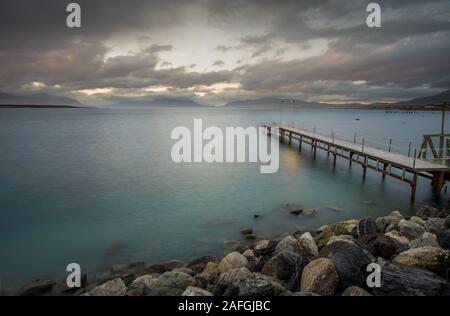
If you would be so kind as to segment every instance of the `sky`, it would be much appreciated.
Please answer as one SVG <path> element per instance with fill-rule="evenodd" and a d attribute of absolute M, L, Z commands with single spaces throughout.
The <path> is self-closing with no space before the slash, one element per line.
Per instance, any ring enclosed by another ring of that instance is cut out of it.
<path fill-rule="evenodd" d="M 160 98 L 188 98 L 204 104 L 221 105 L 234 100 L 270 97 L 291 98 L 330 103 L 373 102 L 392 102 L 436 94 L 450 88 L 450 0 L 402 0 L 378 1 L 381 7 L 382 28 L 368 28 L 366 6 L 373 1 L 355 0 L 169 0 L 164 1 L 140 0 L 77 0 L 81 7 L 81 28 L 68 28 L 66 7 L 71 1 L 57 0 L 1 0 L 0 5 L 0 91 L 15 94 L 28 94 L 41 92 L 75 98 L 86 104 L 103 104 Z"/>

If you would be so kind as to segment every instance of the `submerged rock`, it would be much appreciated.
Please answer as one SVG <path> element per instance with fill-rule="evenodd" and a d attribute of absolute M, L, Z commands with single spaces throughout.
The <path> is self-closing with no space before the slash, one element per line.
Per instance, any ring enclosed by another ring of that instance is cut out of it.
<path fill-rule="evenodd" d="M 334 294 L 338 284 L 339 277 L 334 266 L 332 261 L 326 258 L 319 258 L 309 263 L 303 270 L 301 278 L 301 291 L 310 292 L 316 293 L 320 295 L 330 296 Z"/>
<path fill-rule="evenodd" d="M 36 279 L 26 284 L 20 288 L 17 294 L 19 296 L 37 296 L 44 295 L 50 292 L 56 283 L 54 281 L 46 279 Z"/>
<path fill-rule="evenodd" d="M 241 234 L 246 235 L 251 234 L 253 233 L 253 229 L 249 227 L 248 227 L 241 229 Z"/>
<path fill-rule="evenodd" d="M 230 250 L 237 250 L 239 248 L 240 244 L 238 241 L 224 241 L 223 245 L 225 249 Z"/>

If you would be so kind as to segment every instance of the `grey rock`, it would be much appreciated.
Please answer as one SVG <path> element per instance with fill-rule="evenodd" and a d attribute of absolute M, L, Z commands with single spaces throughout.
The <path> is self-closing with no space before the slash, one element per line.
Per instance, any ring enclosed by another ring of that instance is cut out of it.
<path fill-rule="evenodd" d="M 342 296 L 372 296 L 371 294 L 364 289 L 356 286 L 350 286 L 352 287 L 348 287 L 342 294 Z"/>
<path fill-rule="evenodd" d="M 376 256 L 388 259 L 397 253 L 404 251 L 406 247 L 401 244 L 396 240 L 390 237 L 383 234 L 371 233 L 373 234 L 369 234 L 361 235 L 357 240 L 358 245 L 363 248 L 367 250 Z"/>
<path fill-rule="evenodd" d="M 342 241 L 336 241 L 320 250 L 319 256 L 331 259 L 339 276 L 339 287 L 343 290 L 350 286 L 364 286 L 366 283 L 366 269 L 368 265 L 376 260 L 356 244 Z"/>
<path fill-rule="evenodd" d="M 374 218 L 368 217 L 369 218 L 364 218 L 360 220 L 358 227 L 358 229 L 359 235 L 372 234 L 377 233 L 377 226 L 376 222 Z"/>
<path fill-rule="evenodd" d="M 373 287 L 373 295 L 384 296 L 426 296 L 449 295 L 450 291 L 449 283 L 444 280 L 433 273 L 429 271 L 415 267 L 395 263 L 383 262 L 381 265 L 381 288 Z"/>
<path fill-rule="evenodd" d="M 422 235 L 425 231 L 425 228 L 418 224 L 411 221 L 402 219 L 398 224 L 399 232 L 404 236 L 411 240 L 415 239 Z"/>
<path fill-rule="evenodd" d="M 426 220 L 430 218 L 444 218 L 448 215 L 445 209 L 440 209 L 427 205 L 422 207 L 416 212 L 416 215 L 421 218 Z"/>
<path fill-rule="evenodd" d="M 299 249 L 297 241 L 293 236 L 288 236 L 284 238 L 277 244 L 277 245 L 275 249 L 275 254 L 277 254 L 281 252 L 282 251 L 286 251 L 284 250 L 291 251 L 297 253 L 299 253 Z"/>
<path fill-rule="evenodd" d="M 83 294 L 83 296 L 124 296 L 128 290 L 124 282 L 120 278 L 116 278 L 116 279 L 111 280 L 100 285 L 94 288 Z"/>
<path fill-rule="evenodd" d="M 319 258 L 309 263 L 304 269 L 301 278 L 301 291 L 317 293 L 317 294 L 327 296 L 333 295 L 338 285 L 339 279 L 338 273 L 337 273 L 332 261 L 326 258 Z"/>
<path fill-rule="evenodd" d="M 196 287 L 190 286 L 186 288 L 186 290 L 180 295 L 183 296 L 212 296 L 214 295 L 210 292 L 203 289 Z"/>
<path fill-rule="evenodd" d="M 432 233 L 426 232 L 419 237 L 420 238 L 415 239 L 410 242 L 410 247 L 413 248 L 417 248 L 426 246 L 433 247 L 440 247 L 437 236 Z"/>

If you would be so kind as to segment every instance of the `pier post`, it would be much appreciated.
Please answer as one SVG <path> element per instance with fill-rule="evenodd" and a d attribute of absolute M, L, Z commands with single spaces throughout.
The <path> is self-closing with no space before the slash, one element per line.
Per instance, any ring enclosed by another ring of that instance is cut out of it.
<path fill-rule="evenodd" d="M 336 146 L 333 154 L 334 155 L 333 160 L 333 168 L 337 167 L 336 166 L 337 154 L 337 149 Z"/>
<path fill-rule="evenodd" d="M 327 159 L 329 157 L 330 153 L 330 144 L 328 144 L 327 149 Z"/>
<path fill-rule="evenodd" d="M 389 164 L 385 163 L 383 165 L 383 171 L 382 176 L 383 180 L 385 179 L 388 165 Z"/>
<path fill-rule="evenodd" d="M 289 132 L 289 145 L 291 145 L 292 137 L 292 132 Z"/>
<path fill-rule="evenodd" d="M 391 152 L 392 142 L 392 138 L 390 138 L 389 146 L 389 150 L 387 151 Z"/>
<path fill-rule="evenodd" d="M 444 172 L 438 172 L 433 175 L 433 178 L 431 182 L 433 193 L 439 196 L 445 183 L 444 176 Z"/>
<path fill-rule="evenodd" d="M 352 165 L 353 153 L 351 150 L 349 153 L 349 166 L 351 166 Z"/>
<path fill-rule="evenodd" d="M 413 180 L 411 183 L 411 202 L 414 202 L 416 197 L 417 180 L 418 175 L 416 174 L 418 173 L 414 173 Z"/>
<path fill-rule="evenodd" d="M 268 131 L 268 136 L 271 136 L 271 127 L 267 127 Z"/>
<path fill-rule="evenodd" d="M 302 150 L 302 148 L 303 136 L 300 136 L 299 141 L 299 152 L 303 151 Z"/>
<path fill-rule="evenodd" d="M 363 167 L 363 179 L 367 178 L 366 177 L 367 167 L 367 163 L 368 159 L 366 155 L 364 158 Z"/>
<path fill-rule="evenodd" d="M 313 157 L 315 160 L 316 156 L 317 146 L 317 141 L 313 141 Z"/>

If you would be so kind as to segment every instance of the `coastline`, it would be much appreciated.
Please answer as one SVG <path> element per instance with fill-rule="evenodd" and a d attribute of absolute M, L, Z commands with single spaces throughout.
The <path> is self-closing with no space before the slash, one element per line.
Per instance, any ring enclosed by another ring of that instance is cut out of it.
<path fill-rule="evenodd" d="M 449 251 L 450 247 L 450 209 L 422 206 L 413 217 L 405 217 L 397 210 L 386 216 L 374 218 L 351 219 L 323 226 L 313 231 L 298 231 L 283 237 L 270 240 L 258 240 L 250 227 L 243 228 L 240 233 L 248 240 L 256 240 L 248 246 L 241 247 L 236 241 L 227 243 L 229 251 L 224 257 L 204 256 L 185 262 L 173 260 L 147 266 L 144 262 L 113 265 L 105 274 L 92 280 L 83 273 L 81 289 L 68 289 L 65 280 L 58 281 L 42 279 L 36 279 L 16 290 L 5 291 L 3 295 L 39 295 L 126 296 L 323 296 L 373 296 L 450 295 L 449 273 L 450 269 Z M 367 266 L 376 262 L 381 268 L 381 287 L 368 287 L 367 280 L 369 273 Z M 299 215 L 292 211 L 292 216 Z"/>

